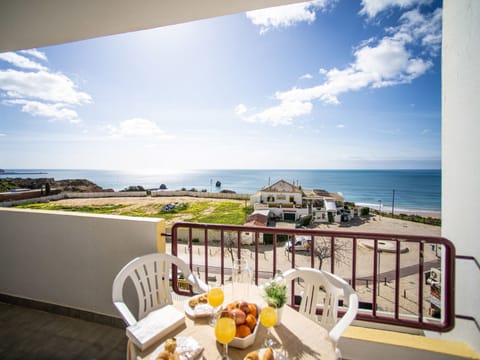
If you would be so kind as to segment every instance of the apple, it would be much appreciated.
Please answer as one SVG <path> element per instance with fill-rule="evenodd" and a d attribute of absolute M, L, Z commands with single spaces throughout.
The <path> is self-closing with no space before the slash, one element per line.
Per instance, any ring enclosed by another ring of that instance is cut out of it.
<path fill-rule="evenodd" d="M 220 314 L 220 318 L 227 317 L 231 318 L 235 318 L 233 312 L 232 314 L 231 310 L 221 310 Z"/>
<path fill-rule="evenodd" d="M 230 311 L 233 315 L 235 320 L 236 325 L 241 325 L 245 323 L 246 319 L 246 314 L 240 309 L 234 309 Z"/>
<path fill-rule="evenodd" d="M 241 301 L 239 307 L 239 309 L 243 311 L 246 315 L 248 315 L 250 311 L 249 308 L 248 302 L 245 301 Z"/>

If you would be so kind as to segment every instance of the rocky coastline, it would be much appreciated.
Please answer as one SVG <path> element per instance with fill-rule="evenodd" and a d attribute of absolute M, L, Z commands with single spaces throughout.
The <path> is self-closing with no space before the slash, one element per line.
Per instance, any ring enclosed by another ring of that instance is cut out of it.
<path fill-rule="evenodd" d="M 5 178 L 1 180 L 2 184 L 2 191 L 7 191 L 17 189 L 29 189 L 31 190 L 44 189 L 48 188 L 53 190 L 54 189 L 58 192 L 113 192 L 113 189 L 104 189 L 91 181 L 86 179 L 76 179 L 56 180 L 53 178 Z"/>

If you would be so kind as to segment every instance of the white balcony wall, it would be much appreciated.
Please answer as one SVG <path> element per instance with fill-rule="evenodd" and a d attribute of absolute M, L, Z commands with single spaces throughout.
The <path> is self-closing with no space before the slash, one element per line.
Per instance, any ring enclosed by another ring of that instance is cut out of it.
<path fill-rule="evenodd" d="M 480 42 L 478 36 L 480 32 L 480 0 L 450 0 L 444 1 L 443 22 L 442 68 L 442 235 L 455 243 L 457 255 L 473 256 L 480 262 L 480 252 L 478 214 L 477 208 L 480 201 L 480 143 L 478 139 L 480 132 L 480 103 L 478 99 L 480 92 Z M 456 263 L 456 314 L 474 317 L 480 322 L 480 271 L 473 261 L 458 259 Z M 476 351 L 480 353 L 480 332 L 473 321 L 457 319 L 455 329 L 451 332 L 441 336 L 469 343 Z"/>
<path fill-rule="evenodd" d="M 35 211 L 19 209 L 0 209 L 0 293 L 68 307 L 100 314 L 119 317 L 112 304 L 111 291 L 113 280 L 121 267 L 136 256 L 156 252 L 158 248 L 164 252 L 165 245 L 161 235 L 164 231 L 164 221 L 160 219 L 45 211 Z"/>

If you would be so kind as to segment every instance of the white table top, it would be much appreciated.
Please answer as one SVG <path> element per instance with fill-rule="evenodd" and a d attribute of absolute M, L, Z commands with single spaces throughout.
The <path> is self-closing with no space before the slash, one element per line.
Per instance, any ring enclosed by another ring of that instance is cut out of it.
<path fill-rule="evenodd" d="M 328 336 L 327 330 L 286 305 L 283 310 L 281 323 L 272 329 L 272 334 L 288 357 L 288 359 L 312 359 L 335 360 L 335 350 L 334 345 Z M 202 318 L 192 319 L 186 316 L 186 325 L 179 328 L 165 338 L 160 340 L 150 348 L 143 352 L 139 351 L 133 344 L 129 344 L 129 358 L 139 360 L 148 359 L 158 346 L 169 337 L 192 337 L 204 347 L 203 357 L 207 360 L 217 359 L 223 350 L 223 346 L 215 341 L 213 326 L 209 326 L 209 318 Z M 246 354 L 252 351 L 261 349 L 267 330 L 259 323 L 259 329 L 254 344 L 245 349 L 229 347 L 229 356 L 235 360 L 242 360 Z M 259 289 L 255 286 L 250 287 L 248 301 L 255 303 L 262 307 L 266 305 L 261 296 Z M 224 306 L 232 300 L 232 289 L 226 284 Z M 184 302 L 175 304 L 179 309 L 184 310 Z"/>

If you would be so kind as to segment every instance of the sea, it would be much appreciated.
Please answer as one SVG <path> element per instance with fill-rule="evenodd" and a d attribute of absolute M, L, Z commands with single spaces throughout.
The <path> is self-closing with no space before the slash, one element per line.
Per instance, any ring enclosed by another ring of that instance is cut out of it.
<path fill-rule="evenodd" d="M 415 213 L 419 215 L 440 215 L 441 207 L 441 169 L 409 170 L 314 170 L 308 169 L 292 170 L 270 169 L 260 170 L 256 169 L 196 170 L 154 170 L 144 171 L 69 169 L 4 169 L 5 174 L 0 174 L 0 179 L 8 177 L 52 178 L 56 180 L 69 179 L 87 179 L 106 189 L 122 190 L 131 186 L 141 186 L 147 189 L 158 189 L 163 183 L 168 190 L 193 189 L 200 191 L 218 192 L 222 190 L 229 190 L 244 194 L 253 194 L 264 187 L 281 180 L 297 184 L 304 189 L 321 189 L 343 195 L 345 201 L 391 213 Z M 216 187 L 218 181 L 222 185 Z"/>

